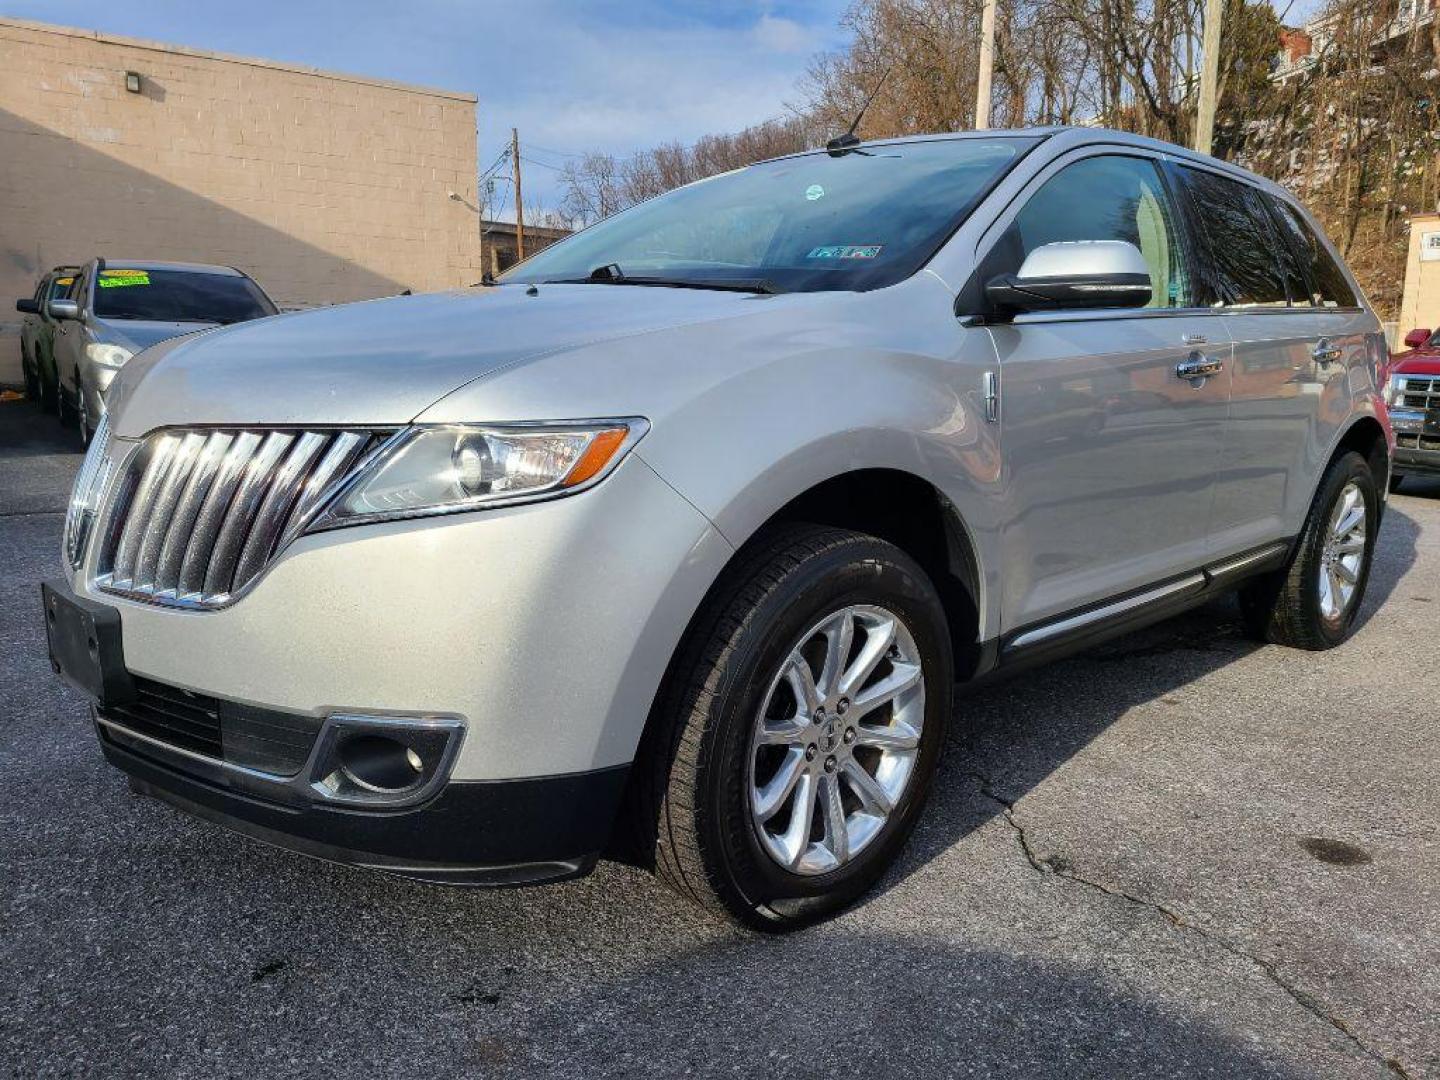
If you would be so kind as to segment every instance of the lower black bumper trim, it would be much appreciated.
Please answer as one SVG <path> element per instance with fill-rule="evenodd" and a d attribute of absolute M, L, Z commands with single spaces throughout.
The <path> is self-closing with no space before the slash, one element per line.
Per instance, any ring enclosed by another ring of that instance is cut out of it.
<path fill-rule="evenodd" d="M 1401 448 L 1396 450 L 1392 464 L 1392 472 L 1403 475 L 1440 475 L 1440 451 L 1407 449 Z"/>
<path fill-rule="evenodd" d="M 101 728 L 100 733 L 104 757 L 129 775 L 133 789 L 254 839 L 314 857 L 436 883 L 472 886 L 503 886 L 563 880 L 588 874 L 608 840 L 626 782 L 629 766 L 550 777 L 497 781 L 451 781 L 429 803 L 398 811 L 358 811 L 320 805 L 298 808 L 271 803 L 196 779 L 119 741 Z"/>

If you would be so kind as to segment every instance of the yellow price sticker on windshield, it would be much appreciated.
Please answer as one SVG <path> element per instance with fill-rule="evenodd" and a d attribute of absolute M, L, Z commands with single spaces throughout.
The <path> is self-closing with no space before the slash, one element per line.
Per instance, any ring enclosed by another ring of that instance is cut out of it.
<path fill-rule="evenodd" d="M 100 288 L 149 285 L 150 281 L 148 272 L 139 270 L 122 270 L 110 271 L 102 271 L 98 284 Z"/>

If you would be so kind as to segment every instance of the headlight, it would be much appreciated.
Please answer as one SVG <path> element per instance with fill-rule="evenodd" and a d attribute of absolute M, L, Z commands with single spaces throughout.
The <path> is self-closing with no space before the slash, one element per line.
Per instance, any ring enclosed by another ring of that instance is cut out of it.
<path fill-rule="evenodd" d="M 1393 406 L 1403 400 L 1405 388 L 1405 377 L 1398 375 L 1392 375 L 1388 381 L 1383 395 L 1387 406 Z"/>
<path fill-rule="evenodd" d="M 345 525 L 478 509 L 571 494 L 596 484 L 612 471 L 649 427 L 643 418 L 548 424 L 420 426 L 406 430 L 391 440 L 367 466 L 340 490 L 309 528 L 319 530 Z"/>
<path fill-rule="evenodd" d="M 120 369 L 133 354 L 132 350 L 114 344 L 92 343 L 85 346 L 86 357 L 99 366 L 111 369 Z"/>
<path fill-rule="evenodd" d="M 112 463 L 109 453 L 109 417 L 102 416 L 74 483 L 64 523 L 62 545 L 66 560 L 73 569 L 78 569 L 82 563 L 87 542 L 99 509 L 99 501 L 107 484 Z"/>

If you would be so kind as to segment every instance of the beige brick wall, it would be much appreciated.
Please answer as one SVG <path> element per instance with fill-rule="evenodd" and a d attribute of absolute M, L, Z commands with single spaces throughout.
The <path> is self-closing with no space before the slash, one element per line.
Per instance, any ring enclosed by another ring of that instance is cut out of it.
<path fill-rule="evenodd" d="M 234 265 L 253 275 L 280 304 L 323 304 L 466 285 L 481 271 L 476 205 L 475 97 L 0 17 L 0 303 L 0 383 L 19 381 L 16 297 L 29 295 L 40 270 L 93 257 L 173 259 Z M 143 75 L 141 94 L 125 91 L 126 70 Z"/>

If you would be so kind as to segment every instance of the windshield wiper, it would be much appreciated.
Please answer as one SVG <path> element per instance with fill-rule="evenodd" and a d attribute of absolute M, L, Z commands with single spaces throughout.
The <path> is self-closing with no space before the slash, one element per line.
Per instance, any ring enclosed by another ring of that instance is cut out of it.
<path fill-rule="evenodd" d="M 666 287 L 746 292 L 764 294 L 779 294 L 786 291 L 767 278 L 683 278 L 652 276 L 627 276 L 616 263 L 599 266 L 584 278 L 550 279 L 542 284 L 590 284 L 627 285 L 647 287 Z"/>

